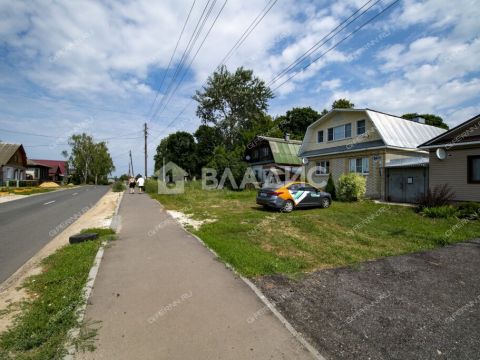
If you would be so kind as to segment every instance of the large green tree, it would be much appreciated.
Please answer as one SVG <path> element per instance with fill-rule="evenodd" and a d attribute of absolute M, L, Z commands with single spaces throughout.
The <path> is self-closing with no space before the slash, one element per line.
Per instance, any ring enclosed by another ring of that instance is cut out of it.
<path fill-rule="evenodd" d="M 97 184 L 99 180 L 106 181 L 108 174 L 115 170 L 112 158 L 109 153 L 108 148 L 105 142 L 94 143 L 92 136 L 83 133 L 81 134 L 73 134 L 69 140 L 69 144 L 71 147 L 69 158 L 70 167 L 74 170 L 74 175 L 78 181 L 85 183 L 92 180 Z M 61 152 L 64 156 L 68 155 L 67 151 Z"/>
<path fill-rule="evenodd" d="M 265 118 L 268 107 L 268 101 L 273 98 L 273 92 L 266 85 L 264 81 L 254 76 L 253 71 L 240 67 L 233 73 L 229 72 L 225 66 L 222 66 L 209 77 L 205 86 L 192 97 L 198 102 L 196 113 L 204 124 L 210 124 L 219 129 L 223 143 L 227 150 L 234 150 L 237 145 L 244 142 L 242 132 L 250 128 L 253 122 L 261 121 Z"/>
<path fill-rule="evenodd" d="M 349 100 L 345 98 L 335 100 L 332 104 L 332 109 L 337 109 L 335 108 L 342 109 L 350 109 L 354 108 L 355 105 Z"/>
<path fill-rule="evenodd" d="M 163 162 L 167 163 L 171 161 L 178 165 L 190 174 L 191 176 L 196 174 L 197 167 L 196 144 L 193 135 L 187 132 L 179 131 L 178 132 L 171 134 L 162 140 L 158 146 L 157 151 L 154 157 L 155 165 L 155 171 L 159 170 L 163 165 Z"/>
<path fill-rule="evenodd" d="M 218 128 L 202 124 L 197 129 L 194 134 L 197 144 L 196 148 L 197 168 L 198 168 L 197 173 L 199 173 L 199 170 L 209 162 L 213 156 L 215 148 L 222 143 L 221 134 Z"/>
<path fill-rule="evenodd" d="M 434 126 L 445 129 L 449 130 L 449 127 L 444 121 L 442 117 L 432 114 L 424 114 L 412 113 L 408 113 L 401 116 L 402 118 L 411 120 L 417 117 L 421 117 L 425 119 L 425 123 L 428 125 Z"/>
<path fill-rule="evenodd" d="M 310 107 L 303 107 L 301 108 L 294 108 L 287 111 L 285 115 L 277 117 L 275 121 L 278 126 L 283 133 L 290 133 L 291 137 L 294 139 L 302 140 L 305 134 L 307 128 L 310 124 L 319 119 L 321 115 L 315 110 Z"/>

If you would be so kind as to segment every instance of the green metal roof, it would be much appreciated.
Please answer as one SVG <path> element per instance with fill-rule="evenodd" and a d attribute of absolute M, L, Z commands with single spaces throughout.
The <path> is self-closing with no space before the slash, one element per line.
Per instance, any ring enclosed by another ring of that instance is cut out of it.
<path fill-rule="evenodd" d="M 286 141 L 282 139 L 275 139 L 271 138 L 268 139 L 269 143 L 275 163 L 282 164 L 301 165 L 302 163 L 301 159 L 298 155 L 301 143 L 296 141 Z"/>

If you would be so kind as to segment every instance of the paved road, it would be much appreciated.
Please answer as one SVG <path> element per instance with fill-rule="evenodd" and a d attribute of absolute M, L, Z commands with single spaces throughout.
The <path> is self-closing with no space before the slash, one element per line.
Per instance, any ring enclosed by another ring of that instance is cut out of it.
<path fill-rule="evenodd" d="M 84 186 L 66 190 L 57 191 L 0 204 L 0 284 L 4 281 L 34 255 L 74 219 L 91 207 L 108 191 L 109 186 Z"/>

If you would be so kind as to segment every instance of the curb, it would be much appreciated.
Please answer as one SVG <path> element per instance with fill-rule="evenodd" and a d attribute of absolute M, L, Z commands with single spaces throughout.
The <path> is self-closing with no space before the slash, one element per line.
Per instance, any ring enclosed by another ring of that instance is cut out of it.
<path fill-rule="evenodd" d="M 96 277 L 98 273 L 103 256 L 105 247 L 107 243 L 105 240 L 101 245 L 96 255 L 92 266 L 88 275 L 88 280 L 83 290 L 83 298 L 84 302 L 82 306 L 77 309 L 77 320 L 79 324 L 83 323 L 86 311 L 87 303 L 93 289 Z M 118 213 L 123 198 L 124 192 L 122 192 L 120 196 L 113 216 L 110 223 L 109 227 L 116 231 L 120 228 L 120 217 Z M 63 360 L 74 360 L 76 352 L 75 344 L 71 344 L 66 347 L 68 353 L 63 358 Z M 68 339 L 75 339 L 79 337 L 80 331 L 80 327 L 71 329 L 68 333 Z"/>
<path fill-rule="evenodd" d="M 263 294 L 259 288 L 248 279 L 239 274 L 232 265 L 222 260 L 215 251 L 207 246 L 203 240 L 196 235 L 185 229 L 183 225 L 166 211 L 166 214 L 179 224 L 184 231 L 195 239 L 214 255 L 214 257 L 224 263 L 226 267 L 242 280 L 255 294 L 284 326 L 298 342 L 300 342 L 309 353 L 317 360 L 326 360 L 304 337 L 302 334 L 295 330 L 295 329 L 282 314 L 278 311 L 273 303 L 269 301 L 267 297 Z M 163 205 L 159 204 L 163 207 Z"/>

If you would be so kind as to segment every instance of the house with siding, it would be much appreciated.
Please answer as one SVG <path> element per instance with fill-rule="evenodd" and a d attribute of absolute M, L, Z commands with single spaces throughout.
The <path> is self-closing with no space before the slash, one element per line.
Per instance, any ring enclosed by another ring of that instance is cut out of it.
<path fill-rule="evenodd" d="M 302 142 L 297 140 L 291 140 L 287 133 L 284 139 L 264 136 L 256 136 L 247 146 L 245 153 L 245 159 L 254 173 L 258 181 L 262 183 L 266 181 L 277 180 L 284 180 L 292 177 L 296 174 L 300 175 L 302 170 L 302 161 L 298 154 Z"/>
<path fill-rule="evenodd" d="M 460 201 L 480 201 L 480 114 L 436 137 L 420 145 L 419 148 L 429 152 L 429 185 L 432 189 L 447 183 L 455 193 L 455 200 Z"/>
<path fill-rule="evenodd" d="M 49 180 L 56 182 L 67 182 L 69 174 L 68 171 L 68 162 L 64 160 L 55 160 L 35 159 L 30 160 L 34 163 L 50 167 L 48 174 Z"/>
<path fill-rule="evenodd" d="M 354 172 L 366 177 L 366 196 L 370 198 L 404 202 L 412 202 L 424 191 L 428 183 L 428 151 L 418 148 L 419 145 L 445 132 L 445 130 L 425 124 L 423 119 L 408 120 L 392 115 L 370 109 L 334 109 L 308 127 L 298 154 L 304 159 L 306 175 L 314 184 L 325 184 L 330 173 L 336 183 L 342 174 Z"/>
<path fill-rule="evenodd" d="M 0 143 L 0 185 L 4 185 L 8 181 L 18 181 L 25 180 L 26 178 L 27 159 L 25 151 L 22 144 Z"/>

